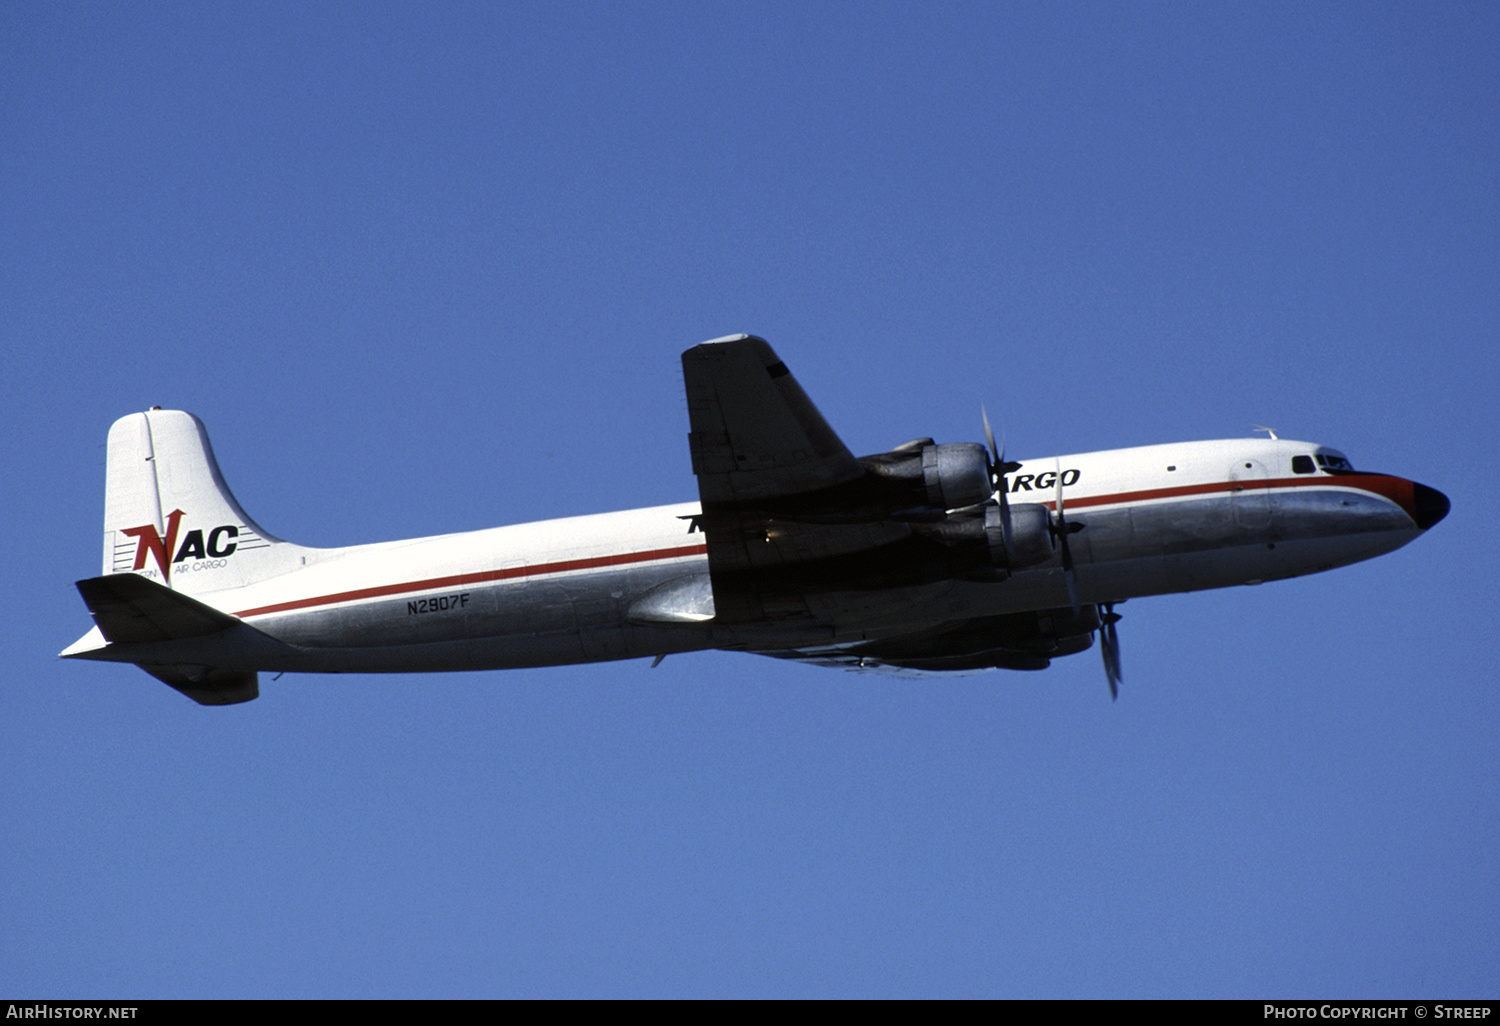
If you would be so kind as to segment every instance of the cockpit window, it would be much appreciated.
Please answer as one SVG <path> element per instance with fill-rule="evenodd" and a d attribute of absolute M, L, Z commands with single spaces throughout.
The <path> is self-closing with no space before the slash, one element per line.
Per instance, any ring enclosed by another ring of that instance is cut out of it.
<path fill-rule="evenodd" d="M 1316 456 L 1317 463 L 1325 469 L 1331 472 L 1352 472 L 1353 468 L 1348 459 L 1340 455 L 1332 453 L 1321 453 Z"/>
<path fill-rule="evenodd" d="M 1315 468 L 1313 458 L 1307 455 L 1298 455 L 1293 457 L 1292 462 L 1292 471 L 1296 474 L 1310 474 L 1315 472 Z"/>

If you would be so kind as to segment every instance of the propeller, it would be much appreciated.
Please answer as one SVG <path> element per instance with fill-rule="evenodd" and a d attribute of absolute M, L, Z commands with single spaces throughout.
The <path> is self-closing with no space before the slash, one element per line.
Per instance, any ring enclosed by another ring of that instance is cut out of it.
<path fill-rule="evenodd" d="M 997 448 L 991 425 L 985 407 L 981 406 L 981 413 L 990 455 L 989 473 L 993 490 L 998 494 L 1003 544 L 1008 564 L 1013 556 L 1012 533 L 1012 525 L 1008 501 L 1009 486 L 1005 476 L 1020 468 L 1021 463 L 1005 461 L 1003 443 L 1001 447 Z"/>
<path fill-rule="evenodd" d="M 1005 476 L 1021 467 L 1019 463 L 1007 461 L 1004 454 L 1004 441 L 998 447 L 986 410 L 982 405 L 981 414 L 990 457 L 990 474 L 992 485 L 998 496 L 1004 548 L 1008 559 L 1012 553 L 1012 527 L 1008 499 L 1009 488 Z M 1085 524 L 1066 521 L 1060 458 L 1056 463 L 1055 516 L 1048 526 L 1061 549 L 1062 567 L 1072 610 L 1076 615 L 1081 609 L 1069 536 L 1084 529 Z M 1123 679 L 1121 671 L 1119 643 L 1116 625 L 1122 617 L 1113 611 L 1114 603 L 1102 603 L 1099 631 L 1103 659 L 1112 699 L 1118 699 L 1118 688 Z"/>
<path fill-rule="evenodd" d="M 1052 533 L 1060 545 L 1065 581 L 1072 609 L 1075 614 L 1079 612 L 1081 606 L 1077 589 L 1073 560 L 1068 539 L 1071 534 L 1083 530 L 1084 524 L 1067 522 L 1065 514 L 1060 458 L 1056 466 L 1055 518 L 1051 525 Z"/>
<path fill-rule="evenodd" d="M 1021 464 L 1005 460 L 1003 440 L 998 447 L 986 410 L 982 405 L 981 414 L 990 457 L 990 474 L 992 485 L 998 495 L 1004 547 L 1008 560 L 1012 553 L 1012 529 L 1008 498 L 1009 487 L 1005 477 L 1019 468 Z M 1062 562 L 1068 594 L 1073 612 L 1077 614 L 1081 609 L 1069 539 L 1070 535 L 1082 530 L 1085 524 L 1066 521 L 1060 458 L 1056 464 L 1055 516 L 1049 526 L 1061 549 Z M 1121 670 L 1119 642 L 1116 625 L 1122 617 L 1113 611 L 1114 603 L 1102 603 L 1099 630 L 1103 660 L 1112 698 L 1117 700 L 1119 684 L 1123 681 Z"/>
<path fill-rule="evenodd" d="M 998 495 L 1003 542 L 1008 562 L 1013 557 L 1012 525 L 1008 499 L 1009 488 L 1005 476 L 1018 469 L 1022 464 L 1005 459 L 1003 444 L 997 447 L 987 412 L 982 405 L 981 413 L 990 455 L 990 474 L 992 485 Z M 1078 523 L 1068 523 L 1065 516 L 1061 467 L 1059 458 L 1055 475 L 1056 481 L 1055 519 L 1049 524 L 1051 532 L 1061 548 L 1064 573 L 1072 610 L 1076 614 L 1081 608 L 1076 582 L 1068 536 L 1082 530 L 1085 525 Z"/>
<path fill-rule="evenodd" d="M 1112 699 L 1118 699 L 1118 688 L 1122 680 L 1119 643 L 1116 625 L 1122 617 L 1113 611 L 1114 603 L 1102 603 L 1099 629 L 1102 655 Z"/>

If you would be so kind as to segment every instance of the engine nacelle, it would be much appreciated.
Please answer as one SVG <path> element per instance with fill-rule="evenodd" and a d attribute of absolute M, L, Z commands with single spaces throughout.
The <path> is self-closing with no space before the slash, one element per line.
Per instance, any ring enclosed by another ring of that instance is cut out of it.
<path fill-rule="evenodd" d="M 956 509 L 977 505 L 990 499 L 993 493 L 988 456 L 984 447 L 976 443 L 934 444 L 931 439 L 918 439 L 883 454 L 861 458 L 860 463 L 877 477 L 896 483 L 914 505 L 939 512 Z"/>
<path fill-rule="evenodd" d="M 976 443 L 951 443 L 924 447 L 921 454 L 922 479 L 930 505 L 946 510 L 970 506 L 986 501 L 993 493 L 988 458 L 984 447 Z"/>
<path fill-rule="evenodd" d="M 963 628 L 901 640 L 869 643 L 853 650 L 855 654 L 887 666 L 934 672 L 970 671 L 994 667 L 1021 670 L 1043 670 L 1053 658 L 1079 653 L 1091 647 L 1101 623 L 1097 607 L 1087 604 L 1076 611 L 1066 607 L 998 616 L 971 621 Z"/>
<path fill-rule="evenodd" d="M 977 547 L 986 552 L 991 567 L 1013 570 L 1042 563 L 1052 558 L 1056 550 L 1050 512 L 1044 505 L 1033 503 L 1013 504 L 1009 506 L 1010 529 L 1010 545 L 1006 545 L 1001 510 L 997 503 L 989 503 L 980 510 L 967 511 L 960 516 L 950 516 L 938 523 L 916 525 L 915 531 L 949 546 Z"/>
<path fill-rule="evenodd" d="M 1001 511 L 998 505 L 986 507 L 984 521 L 984 531 L 994 565 L 1015 569 L 1044 562 L 1053 557 L 1055 541 L 1051 528 L 1051 514 L 1046 506 L 1034 503 L 1009 504 L 1010 534 L 1010 546 L 1007 552 Z"/>

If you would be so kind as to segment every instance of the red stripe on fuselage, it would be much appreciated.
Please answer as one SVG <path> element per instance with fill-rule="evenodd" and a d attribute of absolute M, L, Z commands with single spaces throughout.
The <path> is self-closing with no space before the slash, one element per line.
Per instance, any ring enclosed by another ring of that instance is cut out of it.
<path fill-rule="evenodd" d="M 367 588 L 295 600 L 249 609 L 234 614 L 242 618 L 406 593 L 611 566 L 707 554 L 706 543 L 672 548 L 619 554 L 477 572 Z M 1071 509 L 1226 492 L 1301 487 L 1350 487 L 1388 498 L 1415 519 L 1413 482 L 1387 475 L 1348 474 L 1332 477 L 1322 476 L 1207 483 L 1065 499 L 1066 508 Z M 1054 501 L 1044 501 L 1045 506 L 1054 507 Z"/>
<path fill-rule="evenodd" d="M 242 618 L 272 613 L 419 591 L 477 584 L 502 580 L 706 554 L 706 543 L 673 548 L 616 554 L 462 574 L 411 582 L 378 586 L 284 602 L 242 611 L 234 614 Z"/>

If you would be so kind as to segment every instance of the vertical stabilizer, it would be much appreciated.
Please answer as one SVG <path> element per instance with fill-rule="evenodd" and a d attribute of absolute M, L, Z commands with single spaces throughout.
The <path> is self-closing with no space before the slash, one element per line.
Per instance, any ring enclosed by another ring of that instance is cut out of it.
<path fill-rule="evenodd" d="M 236 501 L 222 477 L 202 423 L 190 413 L 155 409 L 123 417 L 109 432 L 104 535 L 103 574 L 138 573 L 183 593 L 196 594 L 240 587 L 294 570 L 303 564 L 310 550 L 271 537 L 252 521 Z"/>

